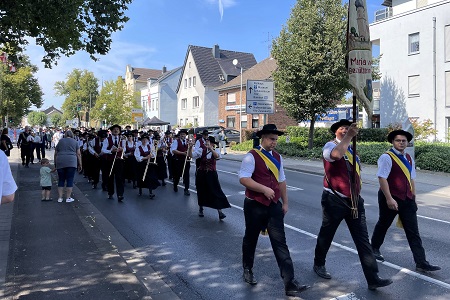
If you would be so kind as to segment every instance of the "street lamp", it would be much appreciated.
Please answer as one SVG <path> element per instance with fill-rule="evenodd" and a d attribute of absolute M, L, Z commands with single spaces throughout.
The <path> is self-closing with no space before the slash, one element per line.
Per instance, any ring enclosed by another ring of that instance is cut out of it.
<path fill-rule="evenodd" d="M 240 133 L 239 138 L 239 142 L 242 143 L 242 94 L 243 84 L 243 80 L 242 76 L 243 70 L 242 66 L 237 59 L 234 59 L 232 62 L 234 66 L 237 66 L 238 62 L 240 66 L 240 99 L 239 114 L 240 118 L 239 119 L 239 131 Z"/>

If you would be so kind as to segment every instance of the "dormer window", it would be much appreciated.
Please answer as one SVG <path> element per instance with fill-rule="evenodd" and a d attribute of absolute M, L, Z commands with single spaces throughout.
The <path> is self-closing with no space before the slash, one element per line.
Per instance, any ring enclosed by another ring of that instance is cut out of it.
<path fill-rule="evenodd" d="M 225 79 L 223 75 L 224 74 L 219 74 L 219 80 L 223 82 L 224 80 L 225 82 Z"/>

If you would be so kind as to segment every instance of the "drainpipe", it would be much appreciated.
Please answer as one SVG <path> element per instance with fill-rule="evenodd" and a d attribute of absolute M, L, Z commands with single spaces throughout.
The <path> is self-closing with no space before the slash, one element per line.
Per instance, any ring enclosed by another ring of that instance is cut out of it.
<path fill-rule="evenodd" d="M 436 69 L 436 17 L 433 17 L 433 90 L 434 110 L 434 130 L 437 132 L 437 90 Z M 436 143 L 437 139 L 437 133 L 434 136 L 434 140 Z"/>

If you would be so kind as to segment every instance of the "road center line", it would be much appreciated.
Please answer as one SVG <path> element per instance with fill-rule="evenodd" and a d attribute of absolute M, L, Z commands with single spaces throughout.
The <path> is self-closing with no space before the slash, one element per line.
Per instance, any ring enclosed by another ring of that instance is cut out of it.
<path fill-rule="evenodd" d="M 450 284 L 435 279 L 421 274 L 386 261 L 382 262 L 376 261 L 379 263 L 383 264 L 388 267 L 392 268 L 409 275 L 437 285 L 450 290 Z M 284 224 L 286 228 L 287 228 L 313 238 L 317 240 L 317 235 L 300 229 L 290 225 Z M 356 250 L 338 243 L 332 241 L 332 245 L 339 248 L 350 252 L 357 255 L 358 254 Z M 242 207 L 232 204 L 231 206 L 238 209 L 243 211 Z"/>
<path fill-rule="evenodd" d="M 420 215 L 418 215 L 416 216 L 421 218 L 430 220 L 439 222 L 447 224 L 450 224 L 450 222 L 448 221 L 443 220 L 429 217 L 424 216 Z"/>

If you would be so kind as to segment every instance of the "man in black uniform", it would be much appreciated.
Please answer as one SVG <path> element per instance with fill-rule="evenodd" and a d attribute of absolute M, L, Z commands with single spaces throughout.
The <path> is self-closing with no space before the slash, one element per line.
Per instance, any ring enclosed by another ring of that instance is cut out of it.
<path fill-rule="evenodd" d="M 30 134 L 31 130 L 29 126 L 26 126 L 23 132 L 19 134 L 19 138 L 17 144 L 19 148 L 20 146 L 21 152 L 22 165 L 26 167 L 27 168 L 29 167 L 31 152 L 31 143 L 33 142 L 28 141 L 28 138 Z"/>
<path fill-rule="evenodd" d="M 112 199 L 114 192 L 114 183 L 115 183 L 118 201 L 121 202 L 123 201 L 124 188 L 123 171 L 123 145 L 120 134 L 121 128 L 119 125 L 115 124 L 108 129 L 111 131 L 111 136 L 104 140 L 103 143 L 102 151 L 106 156 L 106 170 L 108 173 L 108 182 L 107 186 L 108 192 L 108 199 Z"/>

